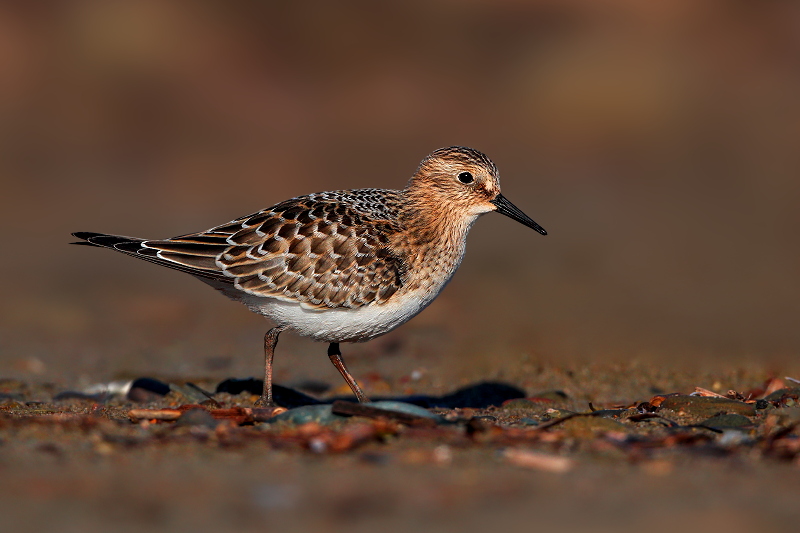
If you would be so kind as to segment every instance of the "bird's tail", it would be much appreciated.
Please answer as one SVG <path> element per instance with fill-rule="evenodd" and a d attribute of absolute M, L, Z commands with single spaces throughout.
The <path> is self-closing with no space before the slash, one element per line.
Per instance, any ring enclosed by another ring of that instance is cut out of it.
<path fill-rule="evenodd" d="M 72 243 L 73 244 L 109 248 L 131 256 L 210 280 L 222 281 L 229 284 L 233 281 L 231 277 L 226 277 L 215 264 L 214 257 L 226 248 L 226 245 L 214 245 L 172 241 L 155 241 L 132 237 L 113 235 L 91 232 L 76 232 L 71 235 L 83 240 Z"/>

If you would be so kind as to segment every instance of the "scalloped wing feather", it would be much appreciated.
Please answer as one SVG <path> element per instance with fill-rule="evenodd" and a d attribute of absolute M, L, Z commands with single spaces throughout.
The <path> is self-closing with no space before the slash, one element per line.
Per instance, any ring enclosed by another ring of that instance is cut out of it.
<path fill-rule="evenodd" d="M 206 231 L 158 241 L 144 241 L 141 245 L 157 251 L 158 257 L 183 269 L 195 269 L 207 276 L 212 273 L 232 283 L 234 287 L 250 295 L 297 302 L 307 309 L 354 308 L 387 301 L 403 286 L 408 270 L 406 260 L 389 245 L 393 234 L 401 231 L 397 215 L 400 201 L 398 192 L 372 189 L 334 191 L 296 198 Z"/>

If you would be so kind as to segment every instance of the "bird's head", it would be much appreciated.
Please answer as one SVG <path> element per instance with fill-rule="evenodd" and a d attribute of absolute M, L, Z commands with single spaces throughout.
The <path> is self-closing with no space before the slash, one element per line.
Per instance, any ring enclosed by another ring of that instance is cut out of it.
<path fill-rule="evenodd" d="M 546 236 L 546 231 L 500 194 L 499 174 L 495 165 L 484 153 L 465 147 L 454 146 L 435 150 L 423 160 L 408 185 L 407 190 L 421 202 L 428 203 L 433 210 L 459 214 L 466 220 L 472 221 L 482 214 L 494 211 L 506 215 Z"/>

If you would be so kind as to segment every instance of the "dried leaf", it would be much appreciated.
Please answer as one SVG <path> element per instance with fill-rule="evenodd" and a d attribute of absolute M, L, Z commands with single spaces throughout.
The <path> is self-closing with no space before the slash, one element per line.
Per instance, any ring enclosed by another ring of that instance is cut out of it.
<path fill-rule="evenodd" d="M 695 387 L 695 392 L 690 395 L 695 396 L 712 397 L 721 398 L 727 398 L 726 396 L 722 395 L 701 387 Z"/>

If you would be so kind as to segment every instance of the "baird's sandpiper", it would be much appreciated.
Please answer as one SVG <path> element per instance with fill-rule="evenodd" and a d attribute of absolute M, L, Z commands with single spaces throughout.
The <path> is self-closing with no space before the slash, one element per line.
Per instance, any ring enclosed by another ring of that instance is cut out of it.
<path fill-rule="evenodd" d="M 257 405 L 272 406 L 272 359 L 280 332 L 287 331 L 329 343 L 328 356 L 360 401 L 369 401 L 346 368 L 338 344 L 342 342 L 361 342 L 385 334 L 412 318 L 430 304 L 448 283 L 463 259 L 468 231 L 480 215 L 493 211 L 504 214 L 546 236 L 545 230 L 501 195 L 497 168 L 487 156 L 474 149 L 455 146 L 434 151 L 422 161 L 404 190 L 364 189 L 323 192 L 294 198 L 208 230 L 163 240 L 152 240 L 88 232 L 73 233 L 83 241 L 77 243 L 107 248 L 191 274 L 276 324 L 264 335 L 265 376 L 263 393 Z"/>

